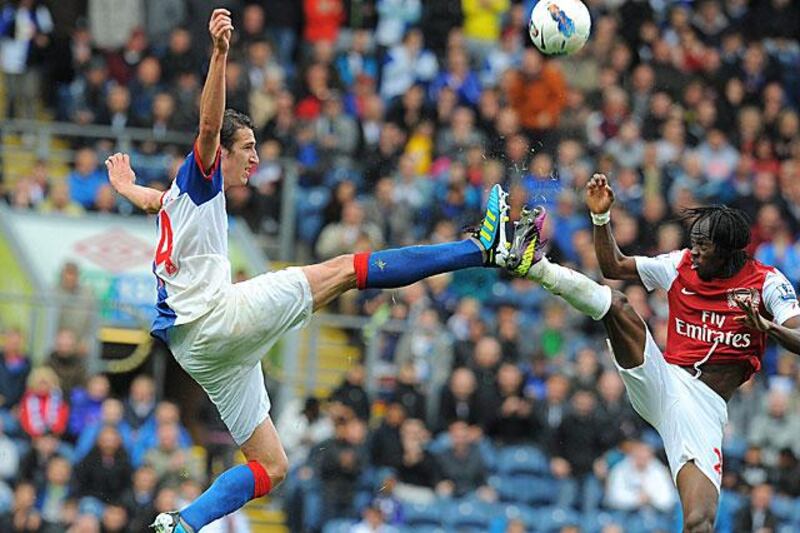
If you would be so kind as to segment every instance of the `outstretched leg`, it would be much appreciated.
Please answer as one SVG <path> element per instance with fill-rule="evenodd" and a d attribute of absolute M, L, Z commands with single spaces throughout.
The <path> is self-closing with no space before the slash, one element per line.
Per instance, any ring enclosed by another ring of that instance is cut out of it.
<path fill-rule="evenodd" d="M 544 211 L 526 211 L 518 224 L 509 256 L 509 269 L 513 272 L 540 283 L 546 290 L 561 297 L 577 310 L 603 322 L 617 363 L 626 375 L 634 376 L 645 363 L 645 348 L 648 334 L 644 321 L 632 307 L 623 293 L 597 283 L 580 273 L 568 268 L 548 262 L 543 253 L 543 244 L 539 238 L 545 215 Z M 684 513 L 684 531 L 688 533 L 703 533 L 712 531 L 718 502 L 718 492 L 714 483 L 691 461 L 683 465 L 677 476 L 677 486 Z M 642 416 L 658 428 L 659 408 L 650 406 L 634 393 L 630 398 Z M 634 379 L 633 383 L 644 383 L 645 388 L 644 395 L 654 401 L 660 393 L 656 387 L 639 377 Z"/>
<path fill-rule="evenodd" d="M 262 497 L 272 491 L 286 476 L 288 468 L 288 460 L 271 419 L 267 418 L 255 430 L 250 438 L 242 444 L 241 449 L 247 460 L 246 464 L 233 467 L 220 475 L 204 493 L 179 513 L 181 525 L 175 532 L 196 532 L 206 525 L 241 508 L 250 500 Z"/>
<path fill-rule="evenodd" d="M 692 462 L 688 462 L 680 470 L 677 477 L 677 485 L 683 512 L 683 532 L 688 533 L 711 533 L 714 529 L 714 525 L 718 501 L 718 491 L 710 479 Z"/>
<path fill-rule="evenodd" d="M 456 242 L 433 245 L 412 246 L 367 253 L 344 255 L 319 264 L 306 266 L 302 269 L 309 283 L 313 298 L 315 311 L 329 303 L 344 292 L 351 289 L 394 288 L 406 286 L 433 275 L 467 268 L 494 265 L 496 254 L 505 252 L 505 223 L 508 207 L 505 201 L 507 194 L 497 185 L 491 189 L 484 218 L 474 237 Z"/>

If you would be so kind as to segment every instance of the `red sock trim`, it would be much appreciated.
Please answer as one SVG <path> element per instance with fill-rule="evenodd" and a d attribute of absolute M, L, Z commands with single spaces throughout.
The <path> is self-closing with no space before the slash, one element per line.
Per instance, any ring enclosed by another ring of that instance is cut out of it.
<path fill-rule="evenodd" d="M 364 252 L 362 253 L 358 253 L 354 255 L 354 267 L 356 275 L 357 288 L 360 290 L 366 289 L 367 279 L 368 264 L 370 252 Z"/>
<path fill-rule="evenodd" d="M 253 499 L 259 498 L 269 493 L 270 492 L 272 483 L 270 478 L 263 466 L 258 461 L 250 461 L 246 464 L 250 469 L 254 477 L 254 490 Z"/>

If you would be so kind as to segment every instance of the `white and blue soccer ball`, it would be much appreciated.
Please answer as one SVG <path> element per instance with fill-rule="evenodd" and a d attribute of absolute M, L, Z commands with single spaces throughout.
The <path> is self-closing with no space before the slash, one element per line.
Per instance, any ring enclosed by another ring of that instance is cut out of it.
<path fill-rule="evenodd" d="M 540 0 L 532 10 L 529 27 L 530 38 L 535 45 L 544 55 L 567 55 L 574 54 L 582 48 L 588 39 L 591 27 L 591 19 L 589 11 L 581 0 Z"/>

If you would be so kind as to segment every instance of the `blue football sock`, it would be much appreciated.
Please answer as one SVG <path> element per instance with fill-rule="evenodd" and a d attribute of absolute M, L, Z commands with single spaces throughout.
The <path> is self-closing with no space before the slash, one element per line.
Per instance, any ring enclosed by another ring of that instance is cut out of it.
<path fill-rule="evenodd" d="M 405 247 L 374 252 L 366 254 L 357 254 L 354 262 L 356 271 L 358 288 L 393 288 L 402 287 L 433 275 L 473 267 L 479 267 L 484 265 L 482 249 L 475 241 L 468 239 L 462 241 L 442 244 Z"/>
<path fill-rule="evenodd" d="M 264 494 L 268 489 L 258 489 L 263 494 L 257 494 L 257 481 L 253 469 L 250 465 L 239 465 L 221 474 L 207 490 L 197 499 L 180 512 L 181 518 L 197 532 L 206 525 L 241 508 L 249 501 Z"/>

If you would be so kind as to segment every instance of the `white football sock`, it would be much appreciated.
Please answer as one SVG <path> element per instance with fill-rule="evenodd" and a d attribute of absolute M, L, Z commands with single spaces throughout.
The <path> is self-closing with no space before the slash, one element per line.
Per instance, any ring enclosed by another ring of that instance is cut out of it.
<path fill-rule="evenodd" d="M 528 272 L 527 278 L 541 284 L 548 292 L 560 296 L 577 310 L 589 316 L 595 320 L 599 320 L 608 312 L 612 300 L 610 287 L 599 284 L 577 271 L 549 262 L 544 256 L 540 261 L 533 265 Z"/>

